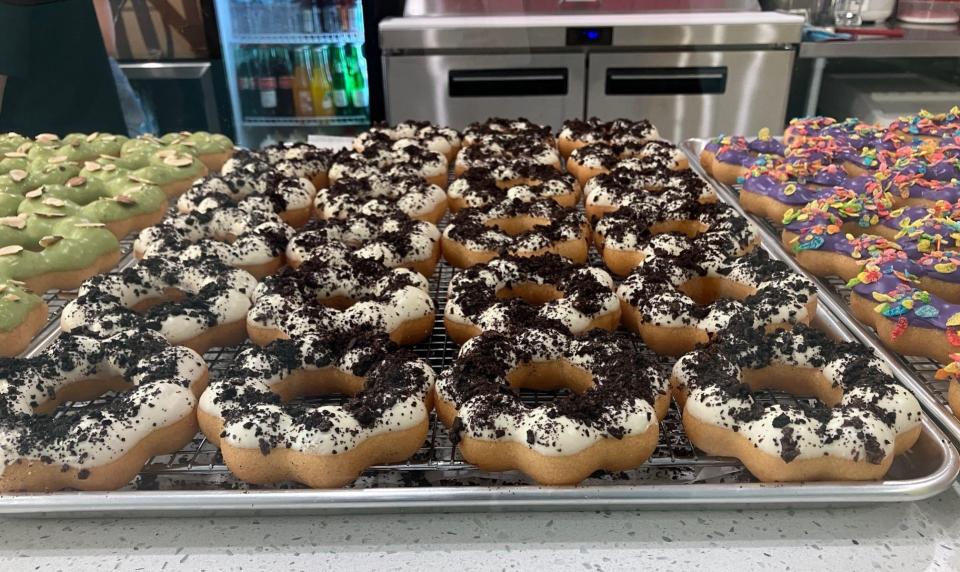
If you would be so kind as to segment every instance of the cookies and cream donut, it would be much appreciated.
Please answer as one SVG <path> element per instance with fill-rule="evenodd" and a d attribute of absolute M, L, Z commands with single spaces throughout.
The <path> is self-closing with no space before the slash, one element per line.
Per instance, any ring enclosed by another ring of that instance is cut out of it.
<path fill-rule="evenodd" d="M 619 119 L 605 122 L 593 116 L 586 120 L 574 119 L 565 120 L 557 138 L 557 147 L 564 158 L 568 158 L 577 149 L 590 144 L 601 142 L 628 149 L 638 147 L 649 141 L 661 139 L 657 128 L 646 119 L 638 120 Z"/>
<path fill-rule="evenodd" d="M 34 337 L 47 322 L 48 314 L 48 306 L 42 299 L 24 287 L 24 283 L 0 277 L 0 357 L 11 357 L 22 353 L 29 345 Z"/>
<path fill-rule="evenodd" d="M 401 139 L 393 142 L 389 147 L 376 146 L 367 148 L 361 152 L 344 150 L 335 155 L 328 176 L 331 185 L 340 179 L 346 177 L 358 178 L 373 174 L 400 175 L 414 175 L 429 183 L 445 189 L 448 181 L 448 163 L 445 155 L 421 147 L 417 141 L 410 139 Z"/>
<path fill-rule="evenodd" d="M 494 168 L 501 164 L 522 161 L 534 164 L 548 166 L 560 171 L 561 165 L 559 154 L 553 145 L 545 142 L 538 138 L 527 136 L 511 136 L 502 135 L 480 138 L 469 146 L 465 146 L 457 153 L 453 172 L 457 176 L 461 176 L 467 171 L 474 168 Z"/>
<path fill-rule="evenodd" d="M 445 214 L 447 206 L 446 194 L 442 188 L 411 175 L 389 175 L 371 174 L 361 177 L 343 177 L 334 182 L 327 188 L 319 190 L 314 201 L 314 207 L 317 218 L 324 219 L 332 218 L 339 219 L 349 218 L 362 210 L 369 202 L 382 203 L 374 208 L 395 207 L 410 217 L 436 224 Z"/>
<path fill-rule="evenodd" d="M 234 206 L 250 210 L 262 210 L 275 212 L 288 224 L 295 227 L 303 226 L 311 218 L 316 189 L 309 180 L 299 177 L 289 177 L 263 163 L 250 162 L 236 167 L 228 173 L 208 176 L 198 180 L 178 199 L 176 205 L 179 212 L 186 213 Z"/>
<path fill-rule="evenodd" d="M 560 172 L 548 166 L 533 164 L 519 161 L 490 169 L 480 167 L 468 170 L 460 177 L 452 181 L 447 189 L 448 204 L 452 213 L 466 207 L 481 207 L 516 196 L 525 196 L 531 193 L 538 198 L 550 198 L 562 206 L 571 207 L 578 205 L 580 201 L 580 186 L 570 174 Z"/>
<path fill-rule="evenodd" d="M 444 322 L 448 336 L 459 344 L 485 331 L 527 326 L 532 323 L 552 323 L 576 335 L 596 327 L 614 331 L 620 323 L 620 309 L 612 277 L 600 268 L 582 266 L 552 253 L 528 257 L 507 256 L 495 259 L 484 265 L 473 266 L 454 275 L 450 282 L 444 316 Z"/>
<path fill-rule="evenodd" d="M 434 373 L 430 366 L 410 351 L 398 350 L 384 335 L 369 335 L 348 339 L 335 335 L 315 336 L 309 335 L 289 340 L 277 340 L 265 347 L 249 346 L 239 352 L 223 375 L 211 384 L 201 397 L 198 412 L 200 427 L 209 440 L 220 448 L 227 467 L 240 479 L 250 483 L 263 484 L 293 480 L 314 488 L 341 487 L 353 481 L 370 465 L 403 462 L 423 446 L 429 427 Z M 306 395 L 338 394 L 350 395 L 341 405 L 287 405 L 291 399 Z"/>
<path fill-rule="evenodd" d="M 551 252 L 579 263 L 586 263 L 590 228 L 584 214 L 577 208 L 563 207 L 550 199 L 537 199 L 530 193 L 478 208 L 463 208 L 452 217 L 443 231 L 442 250 L 445 260 L 454 267 L 465 268 L 488 261 L 502 254 L 511 254 L 527 256 Z"/>
<path fill-rule="evenodd" d="M 24 282 L 27 288 L 37 293 L 53 289 L 67 290 L 77 288 L 86 279 L 115 266 L 120 259 L 120 244 L 115 236 L 102 223 L 94 222 L 82 218 L 65 216 L 60 212 L 43 212 L 0 218 L 0 275 Z"/>
<path fill-rule="evenodd" d="M 188 348 L 171 346 L 156 332 L 127 330 L 102 340 L 76 335 L 63 335 L 34 358 L 0 360 L 0 380 L 6 389 L 0 398 L 0 453 L 0 491 L 114 490 L 130 482 L 152 456 L 175 452 L 192 440 L 198 430 L 195 407 L 207 383 L 207 368 L 200 356 Z M 66 407 L 53 415 L 54 408 L 65 402 L 90 400 L 100 397 L 105 403 L 83 408 Z"/>
<path fill-rule="evenodd" d="M 278 143 L 264 147 L 256 157 L 266 161 L 272 167 L 284 175 L 290 177 L 307 179 L 317 188 L 323 188 L 329 184 L 328 173 L 332 163 L 335 152 L 330 149 L 318 147 L 306 142 L 292 141 Z"/>
<path fill-rule="evenodd" d="M 879 480 L 887 473 L 895 456 L 911 449 L 921 433 L 921 409 L 915 397 L 894 379 L 885 363 L 860 343 L 838 343 L 817 330 L 799 325 L 792 330 L 765 334 L 749 325 L 724 330 L 711 344 L 681 357 L 675 364 L 671 379 L 675 400 L 682 406 L 684 431 L 695 446 L 711 455 L 737 457 L 760 481 Z M 781 391 L 800 396 L 816 396 L 817 404 L 804 407 L 759 399 L 753 392 L 763 389 Z"/>
<path fill-rule="evenodd" d="M 246 339 L 245 320 L 257 280 L 247 272 L 232 268 L 213 258 L 178 260 L 147 258 L 136 265 L 122 270 L 96 276 L 83 283 L 78 292 L 78 296 L 64 307 L 60 320 L 62 331 L 79 332 L 102 338 L 127 329 L 157 331 L 172 344 L 183 345 L 202 353 L 212 347 L 237 345 Z"/>
<path fill-rule="evenodd" d="M 633 336 L 594 329 L 578 337 L 547 328 L 530 328 L 509 333 L 487 332 L 466 342 L 452 365 L 438 376 L 435 393 L 438 417 L 450 429 L 451 439 L 465 459 L 485 471 L 520 470 L 542 485 L 575 485 L 597 470 L 620 471 L 634 469 L 644 463 L 656 447 L 659 435 L 659 419 L 665 415 L 669 402 L 668 379 L 657 364 L 645 356 Z M 547 390 L 570 389 L 547 402 L 530 405 L 521 400 L 518 389 Z"/>
<path fill-rule="evenodd" d="M 476 122 L 469 124 L 463 132 L 462 142 L 464 147 L 472 145 L 483 139 L 510 137 L 522 137 L 536 139 L 551 146 L 556 144 L 550 127 L 537 124 L 523 117 L 512 119 L 493 117 L 483 122 Z"/>
<path fill-rule="evenodd" d="M 442 153 L 449 162 L 453 161 L 461 146 L 461 138 L 459 133 L 453 128 L 438 126 L 426 121 L 406 120 L 391 126 L 384 123 L 376 124 L 355 138 L 352 145 L 355 150 L 362 152 L 368 147 L 385 145 L 389 141 L 395 141 L 399 139 L 412 139 L 418 141 L 420 145 L 432 151 Z"/>
<path fill-rule="evenodd" d="M 641 336 L 646 344 L 659 354 L 680 355 L 691 350 L 697 343 L 704 343 L 736 318 L 746 319 L 755 327 L 769 329 L 788 328 L 797 323 L 809 323 L 816 311 L 816 287 L 810 280 L 790 270 L 785 263 L 770 258 L 764 250 L 756 249 L 745 256 L 726 253 L 712 245 L 675 234 L 660 234 L 652 237 L 645 247 L 644 261 L 616 289 L 621 301 L 623 323 Z"/>
<path fill-rule="evenodd" d="M 354 255 L 345 245 L 331 242 L 321 248 L 314 248 L 310 257 L 297 268 L 284 268 L 277 274 L 267 277 L 256 287 L 251 308 L 247 317 L 247 329 L 252 340 L 259 345 L 265 345 L 276 339 L 328 332 L 344 334 L 362 332 L 383 332 L 395 343 L 407 345 L 423 341 L 431 332 L 435 318 L 433 302 L 429 294 L 429 283 L 421 274 L 405 268 L 390 268 L 375 260 Z"/>
<path fill-rule="evenodd" d="M 596 220 L 609 213 L 614 212 L 622 206 L 657 199 L 648 195 L 663 194 L 673 198 L 663 198 L 661 202 L 666 203 L 676 200 L 686 200 L 691 199 L 705 203 L 716 203 L 717 198 L 710 184 L 692 170 L 687 170 L 674 172 L 656 168 L 640 170 L 632 168 L 628 160 L 621 163 L 612 171 L 590 179 L 584 187 L 585 210 L 590 220 Z"/>
<path fill-rule="evenodd" d="M 134 255 L 139 259 L 155 257 L 164 257 L 172 260 L 208 257 L 214 257 L 232 267 L 244 270 L 258 278 L 274 273 L 284 264 L 286 247 L 296 231 L 277 215 L 269 211 L 248 211 L 237 208 L 220 208 L 214 210 L 193 212 L 169 217 L 159 224 L 148 228 L 140 232 L 134 244 Z"/>
<path fill-rule="evenodd" d="M 759 234 L 750 222 L 725 203 L 704 204 L 694 200 L 687 200 L 669 204 L 646 204 L 626 205 L 600 219 L 594 226 L 594 243 L 606 267 L 615 274 L 625 276 L 642 263 L 646 255 L 644 247 L 651 237 L 661 233 L 676 232 L 693 238 L 697 241 L 711 245 L 705 248 L 717 248 L 724 252 L 732 254 L 745 254 L 759 244 Z"/>
<path fill-rule="evenodd" d="M 566 164 L 568 172 L 572 173 L 582 185 L 597 175 L 609 172 L 625 159 L 635 157 L 645 164 L 669 170 L 678 171 L 689 168 L 688 160 L 682 150 L 672 143 L 661 140 L 650 140 L 637 147 L 616 146 L 604 142 L 592 143 L 575 149 L 568 158 Z"/>
<path fill-rule="evenodd" d="M 410 218 L 396 209 L 376 209 L 367 207 L 348 219 L 328 219 L 312 220 L 291 239 L 286 250 L 287 263 L 295 268 L 311 257 L 314 251 L 332 241 L 344 244 L 351 248 L 355 256 L 377 260 L 389 268 L 402 267 L 414 270 L 430 278 L 441 255 L 440 231 L 431 223 Z"/>

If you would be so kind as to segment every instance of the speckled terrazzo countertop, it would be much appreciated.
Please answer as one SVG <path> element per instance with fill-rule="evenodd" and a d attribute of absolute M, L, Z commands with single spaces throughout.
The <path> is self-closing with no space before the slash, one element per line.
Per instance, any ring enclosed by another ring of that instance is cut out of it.
<path fill-rule="evenodd" d="M 0 570 L 337 570 L 523 570 L 639 570 L 655 567 L 659 570 L 877 570 L 960 570 L 960 488 L 956 486 L 938 497 L 913 504 L 895 504 L 858 508 L 779 510 L 636 512 L 369 515 L 326 517 L 201 518 L 40 520 L 32 519 L 0 520 Z"/>

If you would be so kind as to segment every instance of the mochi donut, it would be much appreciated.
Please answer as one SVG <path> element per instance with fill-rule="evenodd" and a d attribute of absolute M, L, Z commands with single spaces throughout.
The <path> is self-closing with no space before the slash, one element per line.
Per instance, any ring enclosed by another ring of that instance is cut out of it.
<path fill-rule="evenodd" d="M 521 137 L 531 139 L 536 139 L 551 146 L 555 146 L 556 142 L 550 127 L 537 124 L 523 117 L 512 119 L 493 117 L 483 122 L 476 122 L 469 124 L 463 132 L 462 141 L 464 147 L 472 145 L 483 139 L 490 139 L 510 137 Z"/>
<path fill-rule="evenodd" d="M 101 338 L 129 329 L 157 331 L 172 344 L 182 345 L 202 353 L 213 347 L 236 345 L 246 340 L 245 320 L 257 280 L 247 272 L 232 268 L 213 258 L 170 260 L 163 258 L 147 258 L 136 265 L 122 270 L 96 276 L 83 283 L 78 292 L 78 296 L 64 307 L 59 321 L 64 332 L 78 332 Z"/>
<path fill-rule="evenodd" d="M 756 138 L 750 139 L 740 136 L 719 136 L 707 142 L 699 157 L 700 163 L 704 170 L 719 182 L 729 185 L 735 184 L 747 174 L 758 158 L 763 157 L 782 157 L 786 150 L 784 144 L 772 137 L 768 129 L 762 129 Z"/>
<path fill-rule="evenodd" d="M 365 148 L 362 152 L 344 150 L 335 155 L 328 174 L 330 185 L 344 177 L 361 177 L 372 174 L 405 175 L 414 175 L 429 183 L 445 189 L 448 181 L 448 161 L 443 154 L 421 147 L 418 141 L 410 139 L 401 139 L 393 142 L 389 147 L 378 146 Z"/>
<path fill-rule="evenodd" d="M 313 206 L 318 219 L 347 219 L 358 213 L 371 201 L 381 204 L 379 208 L 386 206 L 395 206 L 409 217 L 437 224 L 446 212 L 447 206 L 447 198 L 443 188 L 412 175 L 384 174 L 374 173 L 362 176 L 344 176 L 337 179 L 327 188 L 318 190 Z"/>
<path fill-rule="evenodd" d="M 287 176 L 263 163 L 247 163 L 225 174 L 211 175 L 198 180 L 182 195 L 177 199 L 176 206 L 178 211 L 185 214 L 195 211 L 204 211 L 219 208 L 236 207 L 246 210 L 262 210 L 276 213 L 288 224 L 294 227 L 302 227 L 311 218 L 316 189 L 310 181 L 304 178 Z"/>
<path fill-rule="evenodd" d="M 315 247 L 311 256 L 297 268 L 285 268 L 275 275 L 266 277 L 256 288 L 253 297 L 253 305 L 247 317 L 247 328 L 250 338 L 259 345 L 265 345 L 276 339 L 294 337 L 325 332 L 332 332 L 345 335 L 360 332 L 380 332 L 388 335 L 393 342 L 402 345 L 418 343 L 430 335 L 435 319 L 434 305 L 429 293 L 429 283 L 421 274 L 405 268 L 390 268 L 375 260 L 357 256 L 341 243 L 330 243 L 321 249 Z"/>
<path fill-rule="evenodd" d="M 571 156 L 573 151 L 590 144 L 601 142 L 624 148 L 634 148 L 642 145 L 649 141 L 660 139 L 660 135 L 656 127 L 647 119 L 636 120 L 620 119 L 605 122 L 596 117 L 592 117 L 586 120 L 576 119 L 565 120 L 557 138 L 557 145 L 560 152 L 565 159 Z"/>
<path fill-rule="evenodd" d="M 949 355 L 950 362 L 936 372 L 936 380 L 950 379 L 947 396 L 948 404 L 955 416 L 960 416 L 960 353 L 953 353 Z"/>
<path fill-rule="evenodd" d="M 192 185 L 193 181 L 208 174 L 210 170 L 196 156 L 170 148 L 166 148 L 156 152 L 148 158 L 146 165 L 134 170 L 129 174 L 132 180 L 143 183 L 157 185 L 166 193 L 169 198 L 175 198 L 182 194 Z"/>
<path fill-rule="evenodd" d="M 209 257 L 213 257 L 232 267 L 244 270 L 258 278 L 274 273 L 285 263 L 285 253 L 287 246 L 295 231 L 277 215 L 268 211 L 247 211 L 236 208 L 222 208 L 208 211 L 196 211 L 189 214 L 170 216 L 160 224 L 147 228 L 140 232 L 134 244 L 133 253 L 138 259 L 162 257 L 172 260 Z"/>
<path fill-rule="evenodd" d="M 919 140 L 928 140 L 937 141 L 944 137 L 953 135 L 960 131 L 960 107 L 954 106 L 948 112 L 940 113 L 932 113 L 924 109 L 915 115 L 902 116 L 890 123 L 888 130 Z"/>
<path fill-rule="evenodd" d="M 451 439 L 466 460 L 484 471 L 520 470 L 541 485 L 575 485 L 597 470 L 620 471 L 638 468 L 653 452 L 659 439 L 659 419 L 665 415 L 669 402 L 668 379 L 657 364 L 648 358 L 631 335 L 596 329 L 577 337 L 548 328 L 530 328 L 507 333 L 487 332 L 466 342 L 451 366 L 443 371 L 436 382 L 436 406 L 439 419 L 450 429 Z M 543 391 L 569 388 L 551 401 L 535 405 L 524 404 L 517 390 L 525 388 Z"/>
<path fill-rule="evenodd" d="M 879 480 L 888 472 L 894 457 L 910 449 L 921 434 L 921 409 L 915 397 L 894 379 L 885 363 L 860 343 L 838 343 L 815 329 L 799 325 L 792 330 L 767 334 L 743 323 L 723 331 L 711 344 L 684 355 L 674 365 L 671 380 L 674 398 L 683 409 L 683 429 L 694 445 L 710 455 L 738 457 L 753 475 L 762 481 Z M 783 391 L 800 396 L 815 395 L 817 404 L 807 407 L 759 400 L 752 392 L 763 389 Z"/>
<path fill-rule="evenodd" d="M 516 161 L 491 168 L 480 167 L 471 169 L 452 181 L 447 189 L 448 206 L 454 214 L 462 208 L 471 207 L 481 207 L 512 197 L 531 194 L 539 198 L 550 198 L 562 206 L 569 207 L 578 206 L 581 196 L 581 186 L 569 173 L 563 173 L 545 165 L 533 164 L 520 161 Z"/>
<path fill-rule="evenodd" d="M 198 429 L 196 414 L 197 400 L 207 384 L 207 367 L 198 354 L 187 348 L 168 345 L 161 335 L 152 331 L 125 330 L 103 340 L 77 335 L 63 335 L 35 357 L 19 359 L 0 359 L 0 379 L 6 389 L 0 397 L 0 449 L 3 453 L 0 469 L 0 491 L 48 492 L 64 489 L 89 490 L 114 490 L 130 482 L 152 456 L 175 452 L 192 440 Z M 55 409 L 64 402 L 87 401 L 98 398 L 106 403 L 92 407 Z"/>
<path fill-rule="evenodd" d="M 334 150 L 318 147 L 307 142 L 297 141 L 286 141 L 266 146 L 253 158 L 264 161 L 285 176 L 295 178 L 304 178 L 311 182 L 315 188 L 325 188 L 329 183 L 328 172 L 332 164 L 334 154 Z"/>
<path fill-rule="evenodd" d="M 586 212 L 590 220 L 596 220 L 624 205 L 647 201 L 647 195 L 676 191 L 681 200 L 693 199 L 705 203 L 715 203 L 717 198 L 710 184 L 692 170 L 674 172 L 660 168 L 636 169 L 632 159 L 620 163 L 613 171 L 598 176 L 588 181 L 584 188 Z"/>
<path fill-rule="evenodd" d="M 561 206 L 551 199 L 536 199 L 532 193 L 528 193 L 483 207 L 461 209 L 450 220 L 444 230 L 441 241 L 443 256 L 453 267 L 464 268 L 487 262 L 503 254 L 512 254 L 528 256 L 551 252 L 579 263 L 586 263 L 590 229 L 587 221 L 580 209 Z"/>
<path fill-rule="evenodd" d="M 160 139 L 164 144 L 174 146 L 187 146 L 193 148 L 199 160 L 212 172 L 217 172 L 232 155 L 234 151 L 234 144 L 229 138 L 221 134 L 213 134 L 203 131 L 192 132 L 186 131 L 164 134 Z"/>
<path fill-rule="evenodd" d="M 758 231 L 732 207 L 724 203 L 705 204 L 689 199 L 673 203 L 647 202 L 623 206 L 613 213 L 605 216 L 597 222 L 594 228 L 594 244 L 606 267 L 616 275 L 625 276 L 642 263 L 646 255 L 644 247 L 653 235 L 665 233 L 679 233 L 715 247 L 728 254 L 737 255 L 746 254 L 760 243 Z"/>
<path fill-rule="evenodd" d="M 0 276 L 22 281 L 33 292 L 43 292 L 53 289 L 67 290 L 77 288 L 85 279 L 114 267 L 120 259 L 120 245 L 117 239 L 103 224 L 76 217 L 68 217 L 56 212 L 37 212 L 0 219 Z"/>
<path fill-rule="evenodd" d="M 448 335 L 459 345 L 483 332 L 540 323 L 549 323 L 575 334 L 596 328 L 615 330 L 620 322 L 620 309 L 612 278 L 603 269 L 578 265 L 552 252 L 530 257 L 505 256 L 457 273 L 450 281 L 444 316 L 444 323 Z"/>
<path fill-rule="evenodd" d="M 704 343 L 738 317 L 749 321 L 754 327 L 767 329 L 788 328 L 797 323 L 809 323 L 815 314 L 817 301 L 815 285 L 808 279 L 790 270 L 786 263 L 771 258 L 764 250 L 756 249 L 745 256 L 725 253 L 715 246 L 674 234 L 663 234 L 652 237 L 645 248 L 644 261 L 618 287 L 617 293 L 621 301 L 623 324 L 641 336 L 646 344 L 657 353 L 677 356 L 692 350 L 697 343 Z"/>
<path fill-rule="evenodd" d="M 689 162 L 681 149 L 668 141 L 658 140 L 650 140 L 637 147 L 614 145 L 604 142 L 592 143 L 575 149 L 566 161 L 567 170 L 575 176 L 582 185 L 597 175 L 609 172 L 625 159 L 636 158 L 653 167 L 676 171 L 689 169 Z"/>
<path fill-rule="evenodd" d="M 318 250 L 323 251 L 325 246 L 332 241 L 341 243 L 351 248 L 354 255 L 363 258 L 374 259 L 391 268 L 402 267 L 414 270 L 429 278 L 433 273 L 441 253 L 439 229 L 431 223 L 410 218 L 398 210 L 371 208 L 375 205 L 365 205 L 361 212 L 346 219 L 330 219 L 312 220 L 291 239 L 286 248 L 286 261 L 292 267 L 298 267 Z"/>
<path fill-rule="evenodd" d="M 333 334 L 277 340 L 265 347 L 249 346 L 240 351 L 223 374 L 201 396 L 198 412 L 200 427 L 209 440 L 221 449 L 225 464 L 238 478 L 249 483 L 264 484 L 293 480 L 314 488 L 341 487 L 353 481 L 370 465 L 403 462 L 420 449 L 427 437 L 435 375 L 429 365 L 412 352 L 398 349 L 383 335 L 366 335 L 349 339 Z M 286 403 L 295 397 L 337 393 L 350 395 L 342 405 L 307 405 Z"/>
<path fill-rule="evenodd" d="M 468 146 L 462 148 L 456 155 L 454 170 L 455 176 L 461 176 L 470 169 L 477 168 L 492 168 L 506 162 L 526 161 L 532 164 L 543 165 L 559 170 L 561 166 L 560 156 L 553 145 L 536 137 L 512 135 L 498 135 L 479 138 Z"/>
<path fill-rule="evenodd" d="M 24 288 L 24 283 L 0 277 L 0 357 L 11 357 L 19 354 L 26 350 L 33 338 L 43 327 L 47 323 L 48 313 L 48 306 L 41 298 Z"/>
<path fill-rule="evenodd" d="M 391 126 L 384 123 L 376 124 L 355 138 L 352 145 L 355 150 L 361 152 L 370 147 L 388 145 L 399 139 L 413 139 L 428 150 L 441 153 L 445 156 L 448 162 L 452 162 L 461 146 L 461 136 L 455 129 L 435 125 L 427 121 L 406 120 Z"/>

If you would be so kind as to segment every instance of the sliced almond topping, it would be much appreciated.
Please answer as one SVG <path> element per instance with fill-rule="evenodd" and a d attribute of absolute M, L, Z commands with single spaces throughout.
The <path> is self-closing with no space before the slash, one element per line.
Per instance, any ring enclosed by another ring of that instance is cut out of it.
<path fill-rule="evenodd" d="M 137 176 L 132 174 L 128 176 L 129 180 L 140 183 L 147 184 L 154 184 L 153 182 L 144 178 Z"/>
<path fill-rule="evenodd" d="M 181 140 L 177 142 L 178 144 L 191 147 L 194 147 L 198 144 L 194 141 L 190 140 Z"/>
<path fill-rule="evenodd" d="M 99 158 L 107 160 L 112 161 L 116 160 L 118 158 L 111 155 L 103 154 L 99 154 Z"/>
<path fill-rule="evenodd" d="M 164 149 L 157 152 L 156 156 L 164 159 L 176 155 L 176 151 L 172 149 Z"/>
<path fill-rule="evenodd" d="M 33 142 L 29 141 L 23 143 L 17 148 L 17 152 L 21 152 L 26 153 L 33 146 Z"/>
<path fill-rule="evenodd" d="M 68 158 L 66 156 L 62 155 L 58 155 L 51 157 L 48 161 L 48 163 L 53 164 L 57 164 L 65 162 Z"/>
<path fill-rule="evenodd" d="M 96 132 L 92 132 L 94 133 L 90 133 L 86 138 L 86 141 L 89 142 L 96 140 L 100 133 Z"/>
<path fill-rule="evenodd" d="M 8 172 L 10 178 L 15 182 L 19 182 L 25 179 L 28 175 L 27 171 L 19 169 L 14 169 Z"/>
<path fill-rule="evenodd" d="M 15 152 L 8 152 L 3 155 L 8 158 L 25 158 L 28 156 L 26 153 L 17 151 Z"/>
<path fill-rule="evenodd" d="M 117 165 L 111 163 L 103 166 L 103 170 L 106 172 L 111 172 L 117 169 Z"/>
<path fill-rule="evenodd" d="M 193 164 L 193 159 L 189 157 L 181 156 L 177 157 L 176 156 L 172 157 L 167 157 L 163 162 L 168 165 L 176 167 L 184 167 L 189 166 Z"/>
<path fill-rule="evenodd" d="M 57 212 L 41 211 L 33 213 L 41 217 L 52 218 L 65 217 L 66 215 L 65 213 Z"/>
<path fill-rule="evenodd" d="M 0 225 L 10 227 L 10 228 L 21 229 L 25 228 L 26 224 L 25 218 L 18 216 L 12 216 L 0 218 Z"/>
<path fill-rule="evenodd" d="M 25 287 L 26 283 L 25 282 L 13 279 L 9 279 L 8 281 L 9 283 L 19 287 Z"/>
<path fill-rule="evenodd" d="M 13 255 L 17 254 L 23 251 L 25 249 L 21 246 L 17 245 L 10 245 L 5 247 L 0 248 L 0 256 Z"/>
<path fill-rule="evenodd" d="M 36 136 L 35 139 L 42 142 L 50 142 L 59 140 L 59 137 L 57 135 L 50 133 L 41 133 Z"/>
<path fill-rule="evenodd" d="M 58 207 L 63 207 L 66 203 L 62 200 L 54 197 L 50 197 L 43 200 L 42 203 L 49 206 Z"/>
<path fill-rule="evenodd" d="M 25 197 L 31 199 L 39 197 L 43 194 L 44 191 L 42 186 L 38 188 L 30 191 L 25 194 Z"/>
<path fill-rule="evenodd" d="M 1 293 L 7 290 L 8 286 L 7 284 L 0 284 L 0 293 Z"/>
<path fill-rule="evenodd" d="M 39 241 L 40 246 L 46 248 L 58 242 L 64 238 L 64 237 L 57 235 L 49 235 L 42 237 Z"/>
<path fill-rule="evenodd" d="M 100 164 L 96 162 L 90 161 L 84 161 L 84 169 L 91 172 L 96 172 L 102 168 Z"/>
<path fill-rule="evenodd" d="M 86 178 L 80 176 L 76 176 L 71 178 L 66 182 L 66 186 L 71 187 L 77 187 L 85 185 L 87 181 Z"/>
<path fill-rule="evenodd" d="M 20 297 L 15 294 L 11 293 L 4 295 L 2 298 L 3 301 L 11 302 L 15 302 L 20 300 Z"/>
<path fill-rule="evenodd" d="M 105 224 L 101 223 L 79 223 L 74 226 L 77 228 L 102 228 L 106 226 Z"/>
<path fill-rule="evenodd" d="M 122 204 L 129 205 L 133 205 L 137 202 L 132 198 L 126 195 L 121 194 L 114 197 L 114 201 Z"/>

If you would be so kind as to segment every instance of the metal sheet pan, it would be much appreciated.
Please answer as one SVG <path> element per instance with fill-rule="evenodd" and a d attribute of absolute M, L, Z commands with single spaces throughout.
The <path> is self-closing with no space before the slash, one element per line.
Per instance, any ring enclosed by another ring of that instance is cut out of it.
<path fill-rule="evenodd" d="M 897 378 L 917 396 L 925 410 L 948 434 L 955 444 L 960 444 L 960 422 L 947 405 L 946 395 L 949 382 L 935 379 L 934 374 L 940 366 L 931 359 L 901 355 L 886 347 L 873 329 L 863 324 L 851 314 L 848 303 L 850 291 L 838 277 L 824 278 L 815 276 L 803 269 L 782 243 L 778 226 L 762 217 L 747 213 L 739 206 L 738 189 L 718 182 L 705 173 L 699 163 L 699 155 L 707 140 L 695 138 L 684 142 L 682 146 L 690 161 L 691 167 L 713 184 L 722 200 L 735 206 L 737 210 L 752 220 L 761 230 L 766 247 L 779 258 L 787 262 L 794 270 L 810 277 L 817 284 L 820 303 L 839 318 L 856 339 L 869 346 L 889 363 Z"/>
<path fill-rule="evenodd" d="M 661 441 L 649 461 L 637 470 L 614 474 L 596 473 L 578 487 L 550 488 L 537 486 L 517 472 L 485 473 L 464 461 L 453 448 L 444 429 L 434 418 L 428 439 L 421 450 L 405 463 L 372 467 L 350 486 L 340 490 L 310 490 L 291 483 L 268 487 L 252 487 L 237 481 L 225 466 L 219 452 L 200 435 L 181 451 L 149 460 L 135 481 L 119 491 L 0 494 L 0 515 L 36 517 L 253 514 L 547 510 L 583 510 L 765 507 L 830 506 L 912 501 L 936 495 L 949 487 L 960 471 L 960 457 L 936 425 L 925 418 L 920 440 L 912 450 L 897 458 L 883 481 L 763 484 L 756 481 L 736 459 L 708 456 L 692 447 L 682 429 L 679 411 L 673 405 L 661 425 Z M 453 269 L 442 262 L 430 283 L 439 314 L 432 336 L 414 349 L 438 370 L 450 364 L 458 347 L 445 336 L 441 314 Z M 853 339 L 837 316 L 821 306 L 815 324 L 840 339 Z M 238 348 L 215 348 L 204 355 L 215 377 L 230 362 Z M 767 392 L 764 398 L 782 402 L 805 401 L 787 394 Z M 550 396 L 538 392 L 520 392 L 531 404 Z M 657 357 L 664 367 L 672 366 L 672 358 Z M 67 405 L 74 407 L 97 407 L 95 402 Z M 336 403 L 337 397 L 324 397 L 316 402 Z M 47 344 L 60 332 L 48 332 Z"/>

